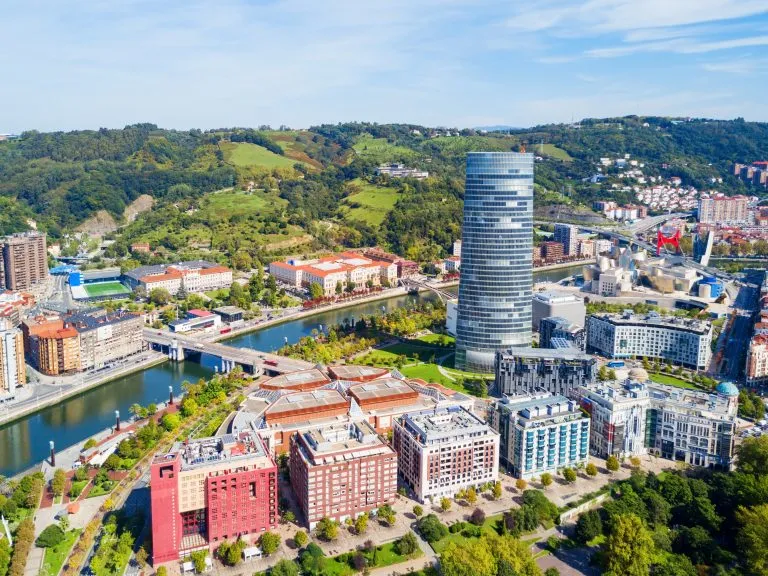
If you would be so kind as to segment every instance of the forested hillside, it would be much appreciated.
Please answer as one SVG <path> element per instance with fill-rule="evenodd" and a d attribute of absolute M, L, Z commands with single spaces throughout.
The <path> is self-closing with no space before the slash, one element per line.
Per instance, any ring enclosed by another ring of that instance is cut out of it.
<path fill-rule="evenodd" d="M 731 175 L 734 163 L 768 159 L 768 123 L 628 117 L 491 133 L 400 124 L 353 123 L 315 126 L 308 130 L 234 129 L 174 131 L 143 123 L 117 130 L 46 133 L 30 132 L 0 143 L 0 234 L 23 229 L 31 217 L 54 238 L 62 236 L 99 210 L 106 210 L 121 224 L 126 206 L 143 193 L 156 198 L 155 208 L 118 232 L 111 256 L 126 257 L 132 241 L 149 241 L 159 260 L 192 253 L 231 262 L 237 253 L 261 259 L 275 254 L 379 243 L 418 260 L 427 260 L 445 253 L 460 234 L 465 153 L 476 150 L 520 150 L 523 146 L 536 154 L 536 205 L 563 204 L 588 208 L 596 198 L 632 202 L 631 192 L 588 179 L 596 173 L 600 158 L 629 156 L 643 164 L 645 175 L 661 178 L 680 177 L 684 184 L 703 190 L 714 188 L 727 193 L 757 193 L 766 191 L 750 188 Z M 384 162 L 399 162 L 431 172 L 428 180 L 394 179 L 374 176 L 376 166 Z"/>

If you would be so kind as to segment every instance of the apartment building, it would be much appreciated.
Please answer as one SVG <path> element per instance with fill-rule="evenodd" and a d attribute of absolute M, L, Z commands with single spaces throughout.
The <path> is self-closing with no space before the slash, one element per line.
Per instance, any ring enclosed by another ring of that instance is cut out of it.
<path fill-rule="evenodd" d="M 12 396 L 18 388 L 26 385 L 26 366 L 24 358 L 23 335 L 20 329 L 14 327 L 9 320 L 0 318 L 0 399 L 4 396 Z"/>
<path fill-rule="evenodd" d="M 694 369 L 705 370 L 709 365 L 711 354 L 712 325 L 708 322 L 668 316 L 661 316 L 654 312 L 644 315 L 636 315 L 627 310 L 622 314 L 598 314 L 590 316 L 587 320 L 587 352 L 600 354 L 609 358 L 627 358 L 640 357 L 657 358 Z"/>
<path fill-rule="evenodd" d="M 202 260 L 180 262 L 172 265 L 162 265 L 142 266 L 127 272 L 123 276 L 126 283 L 133 290 L 141 286 L 148 293 L 157 288 L 166 289 L 173 297 L 183 290 L 188 293 L 199 293 L 227 288 L 231 286 L 233 279 L 232 270 L 219 264 Z"/>
<path fill-rule="evenodd" d="M 746 374 L 747 382 L 751 385 L 763 384 L 768 381 L 768 335 L 764 334 L 754 334 L 750 341 L 746 366 Z"/>
<path fill-rule="evenodd" d="M 595 455 L 604 459 L 610 456 L 627 457 L 646 453 L 649 441 L 646 423 L 650 400 L 647 385 L 629 380 L 625 382 L 603 382 L 580 387 L 578 391 L 581 408 L 591 416 L 590 450 Z"/>
<path fill-rule="evenodd" d="M 555 395 L 571 396 L 574 389 L 593 382 L 596 374 L 596 359 L 575 348 L 552 349 L 520 347 L 497 353 L 495 367 L 495 389 L 501 394 L 513 396 L 526 395 L 544 391 Z"/>
<path fill-rule="evenodd" d="M 585 326 L 586 307 L 583 299 L 575 294 L 571 294 L 566 292 L 548 291 L 542 291 L 534 294 L 532 301 L 532 317 L 533 329 L 536 331 L 540 330 L 540 323 L 541 319 L 555 316 L 565 318 L 578 325 Z"/>
<path fill-rule="evenodd" d="M 553 240 L 562 244 L 563 246 L 565 256 L 576 256 L 578 251 L 578 229 L 575 225 L 557 223 L 554 226 Z"/>
<path fill-rule="evenodd" d="M 394 503 L 397 487 L 397 453 L 381 439 L 374 428 L 366 421 L 354 422 L 343 422 L 301 432 L 292 436 L 290 452 L 290 481 L 308 527 L 313 530 L 321 518 L 327 517 L 337 521 L 343 521 L 367 512 L 376 511 L 381 505 Z"/>
<path fill-rule="evenodd" d="M 33 363 L 41 373 L 52 376 L 76 373 L 80 370 L 80 342 L 79 333 L 73 327 L 64 327 L 63 322 L 61 327 L 50 326 L 38 331 L 34 339 L 36 344 L 32 347 L 36 354 Z"/>
<path fill-rule="evenodd" d="M 46 245 L 46 237 L 43 233 L 31 231 L 11 235 L 0 239 L 0 289 L 17 290 L 28 290 L 46 279 L 48 275 L 48 257 Z"/>
<path fill-rule="evenodd" d="M 590 419 L 580 411 L 576 402 L 561 395 L 541 394 L 514 398 L 506 397 L 495 402 L 489 412 L 489 423 L 500 435 L 500 462 L 514 477 L 529 480 L 546 472 L 554 473 L 564 468 L 585 465 L 589 457 Z"/>
<path fill-rule="evenodd" d="M 698 222 L 708 224 L 746 224 L 749 219 L 749 214 L 748 207 L 749 199 L 745 196 L 738 196 L 728 197 L 722 196 L 718 197 L 702 198 L 699 201 L 698 212 Z"/>
<path fill-rule="evenodd" d="M 141 352 L 144 348 L 142 333 L 144 323 L 141 315 L 122 311 L 108 312 L 103 309 L 96 309 L 69 316 L 64 319 L 66 327 L 74 328 L 79 333 L 80 353 L 80 370 L 99 369 L 113 362 Z"/>
<path fill-rule="evenodd" d="M 541 255 L 543 259 L 549 262 L 554 262 L 562 259 L 565 255 L 565 251 L 562 243 L 554 241 L 546 241 L 541 243 Z"/>
<path fill-rule="evenodd" d="M 277 466 L 257 434 L 251 431 L 242 431 L 234 434 L 177 442 L 168 452 L 155 456 L 151 468 L 150 500 L 152 529 L 153 564 L 175 560 L 192 551 L 208 548 L 212 551 L 223 541 L 241 538 L 248 543 L 255 542 L 263 531 L 275 529 L 278 524 L 278 489 Z"/>
<path fill-rule="evenodd" d="M 4 292 L 0 291 L 0 320 L 4 319 L 9 321 L 13 327 L 20 327 L 22 312 L 35 304 L 35 299 L 29 294 L 21 292 L 7 291 Z"/>
<path fill-rule="evenodd" d="M 540 337 L 539 344 L 541 348 L 555 348 L 554 340 L 559 339 L 564 340 L 570 343 L 574 347 L 580 350 L 584 351 L 586 347 L 586 331 L 583 326 L 575 323 L 566 318 L 557 316 L 540 319 L 539 327 Z"/>
<path fill-rule="evenodd" d="M 321 258 L 307 261 L 292 260 L 285 262 L 272 262 L 268 270 L 277 280 L 297 288 L 302 287 L 308 287 L 314 284 L 321 286 L 326 297 L 330 297 L 337 293 L 339 289 L 345 289 L 351 285 L 356 289 L 364 289 L 369 286 L 378 286 L 384 283 L 388 285 L 396 285 L 398 277 L 398 267 L 396 263 L 380 260 L 376 260 L 355 252 L 345 252 Z"/>
<path fill-rule="evenodd" d="M 405 483 L 409 485 L 420 502 L 454 496 L 460 490 L 497 480 L 499 456 L 499 434 L 464 407 L 451 407 L 403 415 L 395 420 L 393 427 L 394 447 L 398 454 L 399 472 Z"/>

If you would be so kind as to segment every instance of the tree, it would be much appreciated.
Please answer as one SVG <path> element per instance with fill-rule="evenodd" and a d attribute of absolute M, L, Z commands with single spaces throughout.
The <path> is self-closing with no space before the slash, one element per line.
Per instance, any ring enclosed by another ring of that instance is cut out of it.
<path fill-rule="evenodd" d="M 314 576 L 322 576 L 325 572 L 326 558 L 321 548 L 317 545 L 311 542 L 302 553 L 300 557 L 300 563 L 304 574 L 308 574 Z"/>
<path fill-rule="evenodd" d="M 162 417 L 161 422 L 162 427 L 167 431 L 171 431 L 175 430 L 179 426 L 181 422 L 180 418 L 177 414 L 174 413 L 170 414 L 166 414 Z"/>
<path fill-rule="evenodd" d="M 193 416 L 197 414 L 199 409 L 199 405 L 195 399 L 187 395 L 182 401 L 180 408 L 181 413 L 184 418 L 188 418 Z"/>
<path fill-rule="evenodd" d="M 34 544 L 41 548 L 51 548 L 56 546 L 64 540 L 65 536 L 61 528 L 56 524 L 51 524 L 44 529 L 38 537 Z"/>
<path fill-rule="evenodd" d="M 525 490 L 527 487 L 527 481 L 524 479 L 520 478 L 516 480 L 515 485 L 516 489 L 521 492 Z"/>
<path fill-rule="evenodd" d="M 355 533 L 358 535 L 362 535 L 367 531 L 368 521 L 368 513 L 363 513 L 356 518 L 354 523 Z"/>
<path fill-rule="evenodd" d="M 547 487 L 551 485 L 553 481 L 553 476 L 549 473 L 543 473 L 541 476 L 541 482 L 542 486 L 546 488 Z"/>
<path fill-rule="evenodd" d="M 440 557 L 441 572 L 443 576 L 474 576 L 495 574 L 497 564 L 485 539 L 473 539 L 460 543 L 452 542 L 445 548 Z"/>
<path fill-rule="evenodd" d="M 493 496 L 495 500 L 499 500 L 502 496 L 502 485 L 500 481 L 498 481 L 494 483 L 493 490 Z"/>
<path fill-rule="evenodd" d="M 757 476 L 763 476 L 768 475 L 768 436 L 764 435 L 759 437 L 746 438 L 737 449 L 737 467 L 739 471 Z"/>
<path fill-rule="evenodd" d="M 380 506 L 377 512 L 377 516 L 384 521 L 390 526 L 394 525 L 396 513 L 392 507 L 388 504 L 383 504 L 385 505 Z"/>
<path fill-rule="evenodd" d="M 307 543 L 308 539 L 306 532 L 300 530 L 295 533 L 294 538 L 294 542 L 297 547 L 301 548 Z"/>
<path fill-rule="evenodd" d="M 331 541 L 337 538 L 338 534 L 338 523 L 327 517 L 323 517 L 318 523 L 316 529 L 319 536 L 327 541 Z"/>
<path fill-rule="evenodd" d="M 413 508 L 413 512 L 416 517 L 419 518 L 422 516 L 423 512 L 423 507 L 419 505 L 415 505 Z"/>
<path fill-rule="evenodd" d="M 341 295 L 343 291 L 343 287 L 341 282 L 339 280 L 336 284 L 335 288 L 335 292 L 337 295 Z"/>
<path fill-rule="evenodd" d="M 477 502 L 477 493 L 475 487 L 471 487 L 467 490 L 466 495 L 466 500 L 468 504 L 473 505 Z"/>
<path fill-rule="evenodd" d="M 647 510 L 648 522 L 655 526 L 666 526 L 671 518 L 671 506 L 656 490 L 646 489 L 642 497 Z"/>
<path fill-rule="evenodd" d="M 739 507 L 736 513 L 736 519 L 740 526 L 737 537 L 737 543 L 740 550 L 744 555 L 747 564 L 752 571 L 757 574 L 763 574 L 768 573 L 768 504 L 762 504 L 751 508 Z"/>
<path fill-rule="evenodd" d="M 654 576 L 698 576 L 699 573 L 694 565 L 687 556 L 680 554 L 668 554 L 664 563 L 655 565 L 653 570 Z"/>
<path fill-rule="evenodd" d="M 157 568 L 156 572 L 156 576 L 167 576 L 167 569 L 165 566 L 161 566 Z"/>
<path fill-rule="evenodd" d="M 51 488 L 54 495 L 58 498 L 63 494 L 66 482 L 66 474 L 63 469 L 57 468 L 54 473 L 53 478 L 51 482 Z"/>
<path fill-rule="evenodd" d="M 97 441 L 93 438 L 89 438 L 85 443 L 83 447 L 84 451 L 92 448 L 96 446 L 97 445 Z"/>
<path fill-rule="evenodd" d="M 712 560 L 716 551 L 716 546 L 713 539 L 707 530 L 699 526 L 693 527 L 685 527 L 677 532 L 673 545 L 673 551 L 679 554 L 685 554 L 696 564 L 709 564 Z"/>
<path fill-rule="evenodd" d="M 446 497 L 442 497 L 440 501 L 440 507 L 443 512 L 447 512 L 451 507 L 451 500 Z"/>
<path fill-rule="evenodd" d="M 162 306 L 166 305 L 170 302 L 172 297 L 167 289 L 163 288 L 155 288 L 150 291 L 149 298 L 152 303 L 158 306 Z"/>
<path fill-rule="evenodd" d="M 430 543 L 435 542 L 447 536 L 448 532 L 448 528 L 441 522 L 435 514 L 429 514 L 418 521 L 417 526 L 420 533 L 425 540 Z"/>
<path fill-rule="evenodd" d="M 470 517 L 470 522 L 477 526 L 481 526 L 485 521 L 486 516 L 483 510 L 479 508 L 475 508 Z"/>
<path fill-rule="evenodd" d="M 575 537 L 578 542 L 585 544 L 589 541 L 602 534 L 603 526 L 600 514 L 597 510 L 589 510 L 580 515 L 577 521 L 575 529 Z"/>
<path fill-rule="evenodd" d="M 651 557 L 653 550 L 653 541 L 647 529 L 640 518 L 632 513 L 616 518 L 606 544 L 606 555 L 609 573 L 616 576 L 646 576 L 650 573 Z"/>
<path fill-rule="evenodd" d="M 250 270 L 252 266 L 252 259 L 249 253 L 243 250 L 239 250 L 241 251 L 236 252 L 232 258 L 232 264 L 235 269 L 242 270 Z"/>
<path fill-rule="evenodd" d="M 415 535 L 412 531 L 408 531 L 398 540 L 397 540 L 395 545 L 398 553 L 403 556 L 408 556 L 414 553 L 418 548 L 418 543 Z"/>
<path fill-rule="evenodd" d="M 299 568 L 296 563 L 290 560 L 286 559 L 281 559 L 278 563 L 273 566 L 269 573 L 272 576 L 299 576 Z"/>
<path fill-rule="evenodd" d="M 551 568 L 547 568 L 544 572 L 544 576 L 560 576 L 560 573 L 558 569 L 554 567 L 549 567 Z"/>
<path fill-rule="evenodd" d="M 296 517 L 295 513 L 291 510 L 287 510 L 282 514 L 281 521 L 284 523 L 293 523 L 296 521 Z"/>
<path fill-rule="evenodd" d="M 316 300 L 322 298 L 324 295 L 324 291 L 322 286 L 318 282 L 314 282 L 310 284 L 309 290 L 311 299 Z"/>
<path fill-rule="evenodd" d="M 598 470 L 595 464 L 590 462 L 586 465 L 585 470 L 586 474 L 592 477 L 596 476 L 598 474 Z"/>
<path fill-rule="evenodd" d="M 136 551 L 135 556 L 136 560 L 140 568 L 145 568 L 148 562 L 149 555 L 146 549 L 142 546 Z"/>
<path fill-rule="evenodd" d="M 572 483 L 576 481 L 577 477 L 576 473 L 573 469 L 573 468 L 568 467 L 570 468 L 566 468 L 561 472 L 563 473 L 563 477 L 568 483 Z"/>
<path fill-rule="evenodd" d="M 279 534 L 270 531 L 266 531 L 260 536 L 259 541 L 259 545 L 264 554 L 270 555 L 277 551 L 281 542 L 281 538 Z"/>
<path fill-rule="evenodd" d="M 610 455 L 606 460 L 606 467 L 608 471 L 612 473 L 618 471 L 620 467 L 619 460 L 614 455 Z"/>
<path fill-rule="evenodd" d="M 641 463 L 641 459 L 637 456 L 631 456 L 629 460 L 632 467 L 636 469 L 640 467 Z"/>
<path fill-rule="evenodd" d="M 599 368 L 597 376 L 599 381 L 604 381 L 608 380 L 608 371 L 607 366 L 603 365 Z"/>
<path fill-rule="evenodd" d="M 196 573 L 203 573 L 206 567 L 206 560 L 208 557 L 208 552 L 204 550 L 201 550 L 190 553 L 190 558 L 193 563 Z"/>

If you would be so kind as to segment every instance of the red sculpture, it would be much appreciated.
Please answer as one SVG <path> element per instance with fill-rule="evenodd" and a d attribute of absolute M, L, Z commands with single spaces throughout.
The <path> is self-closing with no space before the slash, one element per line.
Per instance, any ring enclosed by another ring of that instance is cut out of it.
<path fill-rule="evenodd" d="M 682 253 L 680 246 L 679 241 L 682 236 L 681 230 L 679 228 L 671 226 L 662 226 L 657 232 L 657 256 L 661 256 L 662 247 L 666 245 L 671 245 L 675 247 L 675 253 Z"/>

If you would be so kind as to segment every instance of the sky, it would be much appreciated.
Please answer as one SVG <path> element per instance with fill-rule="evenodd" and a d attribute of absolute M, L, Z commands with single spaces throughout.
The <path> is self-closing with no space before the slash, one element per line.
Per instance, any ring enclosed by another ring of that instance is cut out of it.
<path fill-rule="evenodd" d="M 0 133 L 121 127 L 142 121 L 177 129 L 270 125 L 297 127 L 349 121 L 406 122 L 430 126 L 471 127 L 493 125 L 523 126 L 631 114 L 768 120 L 768 0 L 350 0 L 4 0 L 0 21 Z"/>

